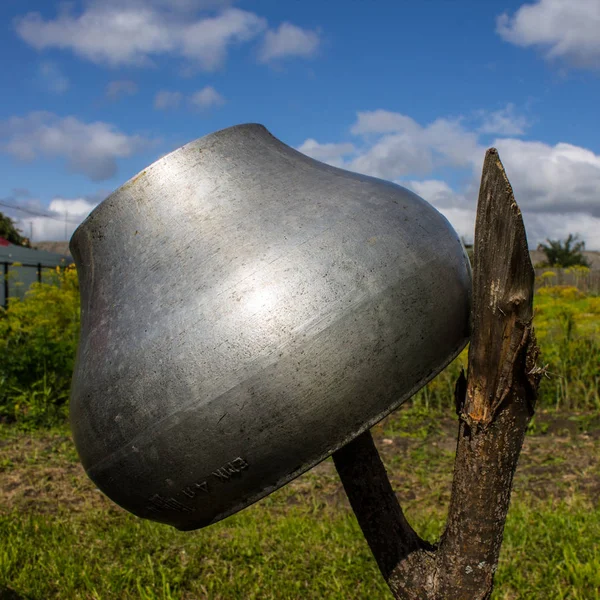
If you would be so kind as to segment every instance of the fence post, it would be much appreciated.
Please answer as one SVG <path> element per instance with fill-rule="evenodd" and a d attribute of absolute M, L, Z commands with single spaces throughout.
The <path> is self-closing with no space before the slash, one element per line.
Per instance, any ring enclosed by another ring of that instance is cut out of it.
<path fill-rule="evenodd" d="M 4 284 L 4 309 L 8 308 L 9 287 L 8 272 L 8 266 L 9 266 L 8 262 L 4 262 L 3 265 L 3 272 L 4 278 L 3 276 Z"/>

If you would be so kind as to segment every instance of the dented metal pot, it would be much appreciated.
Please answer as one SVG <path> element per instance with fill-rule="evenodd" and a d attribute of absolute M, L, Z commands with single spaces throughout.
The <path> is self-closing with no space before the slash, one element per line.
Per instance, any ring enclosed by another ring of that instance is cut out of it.
<path fill-rule="evenodd" d="M 240 125 L 197 139 L 156 162 L 104 200 L 75 232 L 70 245 L 80 275 L 82 327 L 71 400 L 71 422 L 76 445 L 87 474 L 112 500 L 137 515 L 188 530 L 205 526 L 238 511 L 286 483 L 319 462 L 392 411 L 448 364 L 466 344 L 469 332 L 471 270 L 459 238 L 445 218 L 417 195 L 397 185 L 327 166 L 285 146 L 260 125 Z"/>

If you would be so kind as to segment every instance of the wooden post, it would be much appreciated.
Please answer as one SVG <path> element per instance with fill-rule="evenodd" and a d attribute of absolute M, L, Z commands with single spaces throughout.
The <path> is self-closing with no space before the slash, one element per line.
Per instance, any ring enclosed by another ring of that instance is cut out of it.
<path fill-rule="evenodd" d="M 9 302 L 9 277 L 8 279 L 9 271 L 9 263 L 4 261 L 3 266 L 3 278 L 4 300 L 4 308 L 7 309 Z"/>
<path fill-rule="evenodd" d="M 532 327 L 534 277 L 522 217 L 497 151 L 492 148 L 486 152 L 478 201 L 474 246 L 472 332 L 468 361 L 468 380 L 462 374 L 457 382 L 455 395 L 459 426 L 452 492 L 446 529 L 435 547 L 422 540 L 405 519 L 368 431 L 334 454 L 334 462 L 359 523 L 379 566 L 395 597 L 399 599 L 471 600 L 488 599 L 492 592 L 514 475 L 527 426 L 533 414 L 542 370 L 535 366 L 539 351 Z"/>

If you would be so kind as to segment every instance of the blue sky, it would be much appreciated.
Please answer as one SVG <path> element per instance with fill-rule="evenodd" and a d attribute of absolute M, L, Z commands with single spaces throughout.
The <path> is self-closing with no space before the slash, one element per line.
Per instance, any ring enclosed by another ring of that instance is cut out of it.
<path fill-rule="evenodd" d="M 590 249 L 600 249 L 600 0 L 550 0 L 486 2 L 480 0 L 354 1 L 89 0 L 70 2 L 3 0 L 0 6 L 0 64 L 4 93 L 0 95 L 0 211 L 12 216 L 34 241 L 65 239 L 99 201 L 157 158 L 189 141 L 225 127 L 246 122 L 262 122 L 277 138 L 319 160 L 393 181 L 410 188 L 439 208 L 467 240 L 472 239 L 476 199 L 485 148 L 497 146 L 524 214 L 530 245 L 578 232 Z"/>

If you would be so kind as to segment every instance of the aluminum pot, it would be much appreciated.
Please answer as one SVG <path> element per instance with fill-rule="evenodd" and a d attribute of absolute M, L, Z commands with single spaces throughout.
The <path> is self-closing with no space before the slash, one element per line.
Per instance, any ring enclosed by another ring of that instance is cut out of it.
<path fill-rule="evenodd" d="M 250 124 L 229 128 L 196 140 L 157 161 L 121 187 L 98 206 L 74 233 L 70 246 L 79 272 L 81 292 L 81 332 L 71 397 L 71 423 L 76 446 L 88 475 L 107 496 L 132 513 L 186 530 L 203 527 L 240 510 L 300 475 L 394 410 L 448 364 L 466 344 L 469 333 L 471 272 L 461 241 L 446 219 L 424 200 L 400 186 L 319 163 L 278 141 L 262 125 Z"/>

